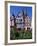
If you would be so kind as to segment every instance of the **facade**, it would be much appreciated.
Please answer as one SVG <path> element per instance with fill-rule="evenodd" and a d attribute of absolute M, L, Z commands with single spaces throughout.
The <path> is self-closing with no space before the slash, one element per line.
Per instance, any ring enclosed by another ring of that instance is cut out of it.
<path fill-rule="evenodd" d="M 23 29 L 28 30 L 26 29 L 31 28 L 31 21 L 30 17 L 25 15 L 26 14 L 23 14 L 22 10 L 17 16 L 16 15 L 14 19 L 14 16 L 11 16 L 10 19 L 10 26 L 15 26 L 14 24 L 16 24 L 16 27 L 18 29 Z M 14 23 L 14 21 L 15 21 L 15 22 Z"/>
<path fill-rule="evenodd" d="M 16 28 L 22 28 L 20 29 L 24 28 L 23 25 L 24 27 L 23 22 L 24 22 L 22 12 L 17 15 L 19 16 L 16 16 Z"/>
<path fill-rule="evenodd" d="M 14 25 L 14 16 L 10 16 L 10 26 L 13 27 Z"/>
<path fill-rule="evenodd" d="M 27 28 L 31 28 L 31 20 L 29 16 L 25 17 L 25 26 L 24 26 L 27 31 Z"/>

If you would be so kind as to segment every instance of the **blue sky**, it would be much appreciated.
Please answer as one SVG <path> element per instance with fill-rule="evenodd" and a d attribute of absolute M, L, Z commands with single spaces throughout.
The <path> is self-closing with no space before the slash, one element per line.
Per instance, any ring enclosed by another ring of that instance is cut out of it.
<path fill-rule="evenodd" d="M 26 12 L 26 8 L 27 8 L 27 12 L 28 16 L 32 17 L 32 7 L 28 7 L 22 6 L 10 6 L 10 14 L 13 14 L 14 12 L 14 16 L 15 15 L 19 14 L 17 13 L 23 10 Z"/>

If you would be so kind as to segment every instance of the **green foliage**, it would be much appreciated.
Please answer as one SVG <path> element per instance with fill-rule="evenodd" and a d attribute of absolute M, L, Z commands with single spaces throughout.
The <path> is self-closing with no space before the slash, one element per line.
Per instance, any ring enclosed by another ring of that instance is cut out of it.
<path fill-rule="evenodd" d="M 20 39 L 32 39 L 32 33 L 28 31 L 25 32 L 24 30 L 17 32 L 15 28 L 13 28 L 12 30 L 11 28 L 10 34 L 10 38 L 11 40 Z"/>

